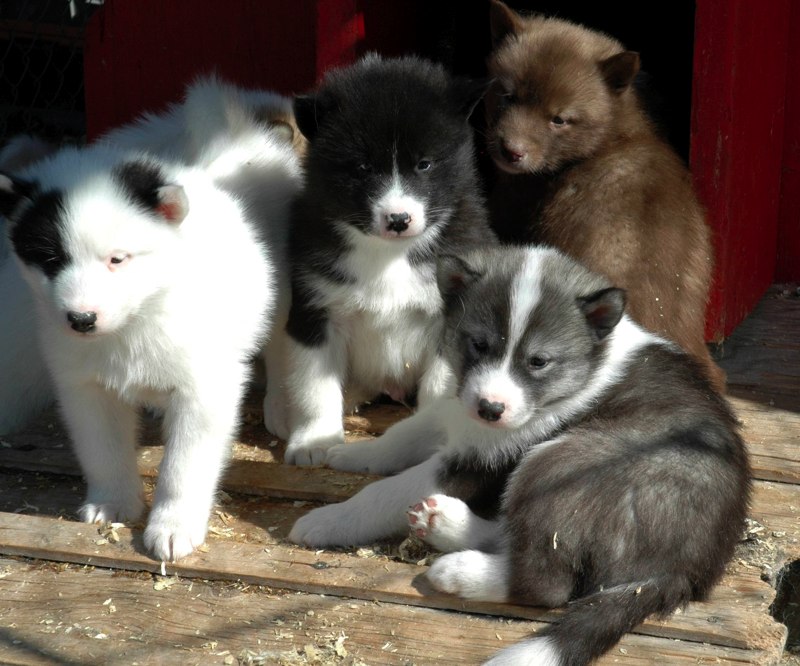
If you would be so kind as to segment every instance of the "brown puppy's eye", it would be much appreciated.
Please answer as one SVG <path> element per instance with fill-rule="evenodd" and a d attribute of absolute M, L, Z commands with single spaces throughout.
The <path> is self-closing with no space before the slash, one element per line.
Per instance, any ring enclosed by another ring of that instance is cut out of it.
<path fill-rule="evenodd" d="M 562 127 L 567 124 L 567 121 L 562 117 L 557 115 L 552 118 L 551 122 L 554 126 L 558 127 Z"/>

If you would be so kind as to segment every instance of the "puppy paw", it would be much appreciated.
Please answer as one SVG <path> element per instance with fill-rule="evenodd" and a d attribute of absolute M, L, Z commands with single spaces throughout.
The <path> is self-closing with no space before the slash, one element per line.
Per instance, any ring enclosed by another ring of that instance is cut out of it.
<path fill-rule="evenodd" d="M 354 443 L 336 445 L 327 450 L 326 465 L 334 469 L 344 471 L 364 473 L 386 474 L 373 459 L 372 452 L 374 445 L 370 442 L 358 442 Z"/>
<path fill-rule="evenodd" d="M 347 510 L 342 508 L 342 504 L 333 504 L 314 509 L 296 521 L 288 536 L 288 541 L 310 547 L 343 546 L 356 545 L 360 543 L 355 532 L 358 527 L 357 521 L 353 521 Z"/>
<path fill-rule="evenodd" d="M 147 549 L 156 560 L 173 562 L 191 553 L 204 542 L 207 531 L 208 515 L 201 516 L 192 511 L 168 506 L 156 506 L 151 512 L 144 534 L 144 542 Z"/>
<path fill-rule="evenodd" d="M 140 518 L 144 510 L 144 503 L 136 488 L 124 496 L 90 490 L 84 503 L 79 510 L 79 514 L 81 521 L 89 523 L 124 522 L 134 522 Z"/>
<path fill-rule="evenodd" d="M 451 552 L 466 548 L 469 541 L 470 520 L 472 515 L 468 506 L 462 500 L 444 495 L 433 495 L 412 506 L 407 513 L 409 526 L 412 533 L 440 551 Z"/>
<path fill-rule="evenodd" d="M 323 436 L 305 436 L 301 433 L 294 433 L 289 439 L 284 458 L 284 463 L 299 465 L 321 465 L 325 463 L 330 448 L 344 443 L 343 433 L 339 434 Z"/>
<path fill-rule="evenodd" d="M 502 602 L 507 599 L 507 584 L 505 579 L 506 573 L 498 557 L 477 550 L 468 550 L 445 555 L 436 560 L 427 573 L 427 578 L 435 589 L 469 599 Z"/>
<path fill-rule="evenodd" d="M 274 435 L 284 440 L 289 439 L 289 432 L 285 401 L 279 391 L 266 393 L 263 403 L 263 412 L 264 424 L 267 430 Z"/>

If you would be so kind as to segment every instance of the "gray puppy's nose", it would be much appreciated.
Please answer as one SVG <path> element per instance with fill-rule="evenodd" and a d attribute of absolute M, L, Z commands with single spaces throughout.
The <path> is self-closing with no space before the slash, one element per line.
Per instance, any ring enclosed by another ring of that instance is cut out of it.
<path fill-rule="evenodd" d="M 484 398 L 479 401 L 478 410 L 478 415 L 487 421 L 494 422 L 498 421 L 505 410 L 505 406 L 504 403 L 498 402 L 490 402 Z"/>
<path fill-rule="evenodd" d="M 94 329 L 97 318 L 97 314 L 94 312 L 85 312 L 69 311 L 67 314 L 67 318 L 71 325 L 72 329 L 78 332 L 85 333 Z"/>

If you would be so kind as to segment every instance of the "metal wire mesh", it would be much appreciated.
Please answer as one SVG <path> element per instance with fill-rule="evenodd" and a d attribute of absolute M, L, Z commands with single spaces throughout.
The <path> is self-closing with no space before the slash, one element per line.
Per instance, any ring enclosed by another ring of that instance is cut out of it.
<path fill-rule="evenodd" d="M 83 72 L 83 37 L 88 18 L 96 6 L 80 0 L 0 0 L 0 146 L 11 136 L 22 133 L 35 134 L 55 142 L 83 142 L 85 135 Z"/>

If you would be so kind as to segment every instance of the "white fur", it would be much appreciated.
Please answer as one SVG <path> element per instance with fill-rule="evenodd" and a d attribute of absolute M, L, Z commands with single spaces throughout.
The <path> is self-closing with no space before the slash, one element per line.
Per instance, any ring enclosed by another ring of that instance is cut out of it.
<path fill-rule="evenodd" d="M 324 450 L 343 443 L 342 413 L 345 406 L 343 392 L 346 386 L 350 405 L 354 406 L 383 392 L 399 400 L 420 386 L 420 406 L 448 388 L 450 373 L 437 357 L 436 348 L 441 326 L 439 311 L 441 301 L 432 267 L 428 270 L 411 266 L 407 257 L 415 239 L 389 240 L 367 235 L 342 224 L 341 230 L 353 246 L 343 265 L 356 282 L 338 287 L 321 281 L 312 286 L 318 297 L 316 304 L 327 309 L 329 314 L 325 343 L 313 348 L 294 343 L 291 348 L 290 359 L 291 375 L 287 385 L 291 394 L 291 407 L 295 416 L 286 456 L 286 461 L 301 464 L 324 462 Z"/>
<path fill-rule="evenodd" d="M 71 263 L 51 281 L 35 268 L 19 263 L 35 294 L 43 353 L 56 385 L 59 401 L 88 484 L 87 500 L 80 513 L 84 520 L 133 520 L 143 507 L 134 451 L 136 423 L 135 408 L 142 403 L 163 409 L 165 450 L 153 506 L 145 533 L 145 544 L 157 559 L 174 561 L 202 543 L 214 493 L 237 423 L 238 405 L 249 374 L 248 357 L 256 350 L 266 331 L 267 317 L 276 299 L 272 275 L 262 246 L 249 224 L 247 211 L 199 170 L 162 165 L 172 183 L 184 189 L 189 205 L 188 214 L 179 226 L 136 209 L 109 176 L 110 169 L 130 157 L 101 147 L 84 151 L 67 151 L 28 174 L 41 182 L 42 189 L 59 188 L 65 192 L 65 240 Z M 93 308 L 98 314 L 96 331 L 78 335 L 67 327 L 66 311 Z M 131 257 L 123 266 L 110 271 L 106 257 L 121 252 Z"/>
<path fill-rule="evenodd" d="M 328 505 L 313 510 L 298 520 L 293 527 L 288 537 L 292 542 L 314 547 L 368 544 L 377 540 L 404 534 L 408 530 L 406 508 L 418 499 L 438 492 L 437 471 L 442 462 L 438 455 L 397 475 L 373 483 L 343 503 Z"/>
<path fill-rule="evenodd" d="M 485 662 L 484 666 L 562 666 L 562 660 L 560 652 L 548 637 L 527 639 L 501 651 Z"/>
<path fill-rule="evenodd" d="M 396 165 L 391 183 L 385 193 L 375 203 L 372 208 L 373 224 L 373 232 L 378 236 L 389 239 L 394 239 L 400 237 L 411 237 L 421 234 L 425 229 L 426 223 L 424 203 L 409 195 L 404 191 L 397 170 Z M 401 214 L 405 213 L 409 216 L 407 229 L 399 233 L 389 228 L 391 214 Z"/>
<path fill-rule="evenodd" d="M 509 591 L 509 565 L 506 553 L 492 554 L 477 550 L 466 550 L 445 555 L 436 560 L 427 573 L 427 578 L 437 590 L 473 600 L 496 602 L 507 602 Z"/>
<path fill-rule="evenodd" d="M 502 539 L 502 532 L 499 522 L 484 519 L 474 514 L 465 502 L 457 498 L 439 494 L 426 498 L 410 508 L 408 512 L 410 531 L 438 550 L 444 552 L 450 552 L 486 547 Z"/>

